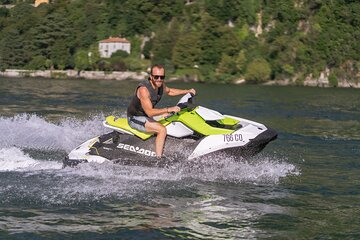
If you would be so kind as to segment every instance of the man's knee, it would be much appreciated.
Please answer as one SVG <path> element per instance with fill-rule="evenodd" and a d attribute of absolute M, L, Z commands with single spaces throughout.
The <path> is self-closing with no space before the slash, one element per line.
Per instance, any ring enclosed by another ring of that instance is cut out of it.
<path fill-rule="evenodd" d="M 166 127 L 159 123 L 157 123 L 151 122 L 153 123 L 147 122 L 145 126 L 147 127 L 149 131 L 154 132 L 158 134 L 165 134 L 167 133 L 166 128 Z"/>
<path fill-rule="evenodd" d="M 154 125 L 155 131 L 158 135 L 159 134 L 166 134 L 166 127 L 159 123 L 156 123 L 155 127 Z"/>
<path fill-rule="evenodd" d="M 165 126 L 161 125 L 159 127 L 159 132 L 157 133 L 161 134 L 165 134 L 166 135 L 167 134 L 167 130 Z"/>

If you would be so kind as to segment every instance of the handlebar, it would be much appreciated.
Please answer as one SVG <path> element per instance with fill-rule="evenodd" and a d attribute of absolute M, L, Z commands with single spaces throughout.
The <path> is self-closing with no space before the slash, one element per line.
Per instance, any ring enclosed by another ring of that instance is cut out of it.
<path fill-rule="evenodd" d="M 195 102 L 195 96 L 197 96 L 191 93 L 188 93 L 182 97 L 177 105 L 181 110 L 187 108 L 190 110 L 192 110 L 196 107 Z"/>

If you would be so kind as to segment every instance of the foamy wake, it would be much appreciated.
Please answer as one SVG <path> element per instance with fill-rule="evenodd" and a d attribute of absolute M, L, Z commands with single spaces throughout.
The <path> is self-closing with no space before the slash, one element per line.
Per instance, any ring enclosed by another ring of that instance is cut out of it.
<path fill-rule="evenodd" d="M 181 163 L 162 168 L 156 168 L 128 166 L 122 166 L 110 163 L 98 164 L 80 164 L 77 168 L 62 172 L 68 174 L 75 174 L 84 177 L 94 177 L 98 179 L 111 179 L 112 184 L 116 184 L 117 181 L 122 181 L 127 179 L 143 181 L 146 180 L 152 180 L 181 181 L 189 179 L 213 182 L 230 182 L 241 183 L 245 182 L 257 184 L 265 183 L 276 184 L 282 178 L 289 176 L 296 176 L 300 174 L 299 169 L 294 165 L 283 160 L 277 159 L 273 157 L 260 156 L 247 160 L 243 159 L 239 160 L 235 160 L 231 157 L 217 156 L 213 156 L 193 161 L 185 160 Z"/>
<path fill-rule="evenodd" d="M 141 181 L 163 180 L 170 181 L 182 181 L 188 179 L 215 182 L 228 182 L 276 183 L 283 177 L 300 174 L 299 170 L 285 159 L 279 159 L 275 156 L 267 157 L 261 156 L 251 159 L 239 160 L 230 158 L 226 156 L 216 155 L 191 162 L 187 162 L 161 169 L 157 169 L 142 167 L 125 167 L 112 164 L 84 164 L 74 169 L 68 169 L 60 170 L 62 165 L 62 157 L 49 159 L 37 158 L 37 154 L 28 155 L 26 149 L 34 149 L 39 151 L 47 151 L 50 155 L 54 151 L 68 152 L 86 140 L 107 131 L 101 124 L 104 118 L 102 114 L 93 116 L 86 120 L 81 120 L 67 117 L 56 124 L 36 115 L 22 114 L 11 117 L 0 117 L 0 167 L 0 171 L 28 171 L 50 169 L 56 169 L 61 174 L 71 178 L 75 177 L 95 178 L 113 186 L 122 185 L 124 180 Z M 100 187 L 95 185 L 94 191 Z"/>
<path fill-rule="evenodd" d="M 56 204 L 73 204 L 82 201 L 100 201 L 103 199 L 135 199 L 152 197 L 167 191 L 177 191 L 180 189 L 187 189 L 208 182 L 227 184 L 241 183 L 259 185 L 271 185 L 276 184 L 284 177 L 300 175 L 300 171 L 293 165 L 285 162 L 268 158 L 261 158 L 253 162 L 234 162 L 228 159 L 214 159 L 218 163 L 199 166 L 200 165 L 177 165 L 167 168 L 154 168 L 127 166 L 122 166 L 110 163 L 96 164 L 92 163 L 79 165 L 75 168 L 67 168 L 51 172 L 57 180 L 52 183 L 52 187 L 41 193 L 42 199 L 45 203 Z M 33 174 L 38 175 L 35 171 Z M 219 164 L 222 160 L 223 164 Z M 34 193 L 29 192 L 30 195 Z"/>
<path fill-rule="evenodd" d="M 88 120 L 83 121 L 72 118 L 66 118 L 62 120 L 57 124 L 46 120 L 46 119 L 33 114 L 34 115 L 25 114 L 21 114 L 13 117 L 0 117 L 0 148 L 15 146 L 21 148 L 47 149 L 52 150 L 61 150 L 70 151 L 83 141 L 100 134 L 105 130 L 101 123 L 105 117 L 102 114 L 93 116 Z"/>
<path fill-rule="evenodd" d="M 6 148 L 0 149 L 0 171 L 32 171 L 36 170 L 55 169 L 61 169 L 62 165 L 60 162 L 49 161 L 39 160 L 32 159 L 29 155 L 24 153 L 21 149 L 14 147 Z"/>
<path fill-rule="evenodd" d="M 91 116 L 88 120 L 81 120 L 73 118 L 65 118 L 56 123 L 47 120 L 34 114 L 21 114 L 11 117 L 0 117 L 0 171 L 25 171 L 49 169 L 57 169 L 61 168 L 61 163 L 62 159 L 57 159 L 57 162 L 52 159 L 34 159 L 24 152 L 24 149 L 29 149 L 43 151 L 57 151 L 68 152 L 78 145 L 91 137 L 104 133 L 105 129 L 101 124 L 104 118 L 103 114 Z"/>

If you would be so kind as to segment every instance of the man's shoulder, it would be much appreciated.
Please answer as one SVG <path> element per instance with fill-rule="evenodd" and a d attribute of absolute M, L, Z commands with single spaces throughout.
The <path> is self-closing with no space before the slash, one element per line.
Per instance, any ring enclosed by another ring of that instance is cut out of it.
<path fill-rule="evenodd" d="M 146 97 L 150 95 L 149 91 L 146 86 L 139 86 L 137 91 L 139 96 L 141 96 Z"/>

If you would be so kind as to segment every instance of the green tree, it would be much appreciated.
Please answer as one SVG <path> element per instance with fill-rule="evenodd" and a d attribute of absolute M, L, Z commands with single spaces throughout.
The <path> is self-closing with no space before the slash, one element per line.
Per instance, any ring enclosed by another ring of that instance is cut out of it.
<path fill-rule="evenodd" d="M 118 57 L 125 58 L 129 56 L 128 52 L 122 50 L 118 50 L 112 54 L 111 57 Z"/>
<path fill-rule="evenodd" d="M 5 18 L 10 16 L 10 12 L 7 8 L 3 7 L 1 7 L 0 10 L 0 16 L 1 18 Z"/>
<path fill-rule="evenodd" d="M 222 58 L 218 66 L 217 71 L 218 74 L 223 74 L 234 75 L 237 73 L 237 69 L 236 62 L 234 58 L 227 55 L 223 54 Z"/>
<path fill-rule="evenodd" d="M 247 60 L 246 57 L 245 50 L 241 50 L 237 56 L 235 56 L 235 61 L 237 73 L 238 71 L 241 74 L 245 73 L 244 72 L 244 71 L 246 64 Z"/>
<path fill-rule="evenodd" d="M 26 68 L 32 70 L 46 70 L 47 68 L 47 62 L 46 64 L 47 59 L 43 56 L 36 56 L 27 64 Z"/>
<path fill-rule="evenodd" d="M 96 70 L 97 66 L 97 64 L 100 60 L 100 56 L 97 45 L 93 45 L 88 49 L 83 49 L 79 50 L 75 53 L 74 60 L 75 68 L 78 70 Z"/>
<path fill-rule="evenodd" d="M 57 48 L 62 47 L 62 50 L 71 48 L 71 43 L 73 43 L 72 31 L 71 25 L 66 17 L 66 11 L 62 9 L 57 11 L 53 11 L 45 16 L 42 20 L 29 31 L 28 36 L 30 40 L 27 47 L 32 54 L 33 55 L 41 55 L 49 59 L 55 57 L 51 57 L 52 52 Z M 67 47 L 59 46 L 59 45 L 61 41 Z M 57 41 L 58 46 L 54 47 L 54 45 Z"/>
<path fill-rule="evenodd" d="M 256 14 L 261 11 L 260 10 L 260 2 L 262 1 L 256 0 L 232 0 L 228 1 L 224 1 L 223 6 L 225 12 L 228 20 L 236 21 L 253 25 L 254 24 L 256 23 Z"/>
<path fill-rule="evenodd" d="M 239 50 L 239 42 L 234 32 L 229 27 L 220 25 L 216 19 L 205 15 L 203 21 L 203 30 L 201 33 L 200 42 L 200 46 L 202 53 L 200 60 L 201 64 L 217 65 L 221 59 L 223 53 L 233 57 Z"/>
<path fill-rule="evenodd" d="M 126 38 L 131 42 L 131 51 L 129 57 L 135 58 L 137 59 L 141 58 L 142 50 L 142 44 L 143 38 L 138 36 L 132 36 L 134 37 L 130 37 Z"/>
<path fill-rule="evenodd" d="M 66 45 L 66 43 L 64 40 L 60 39 L 58 40 L 57 40 L 51 48 L 50 57 L 55 67 L 56 68 L 62 70 L 72 65 L 70 51 L 69 53 L 69 49 Z"/>
<path fill-rule="evenodd" d="M 200 42 L 199 44 L 200 38 L 200 34 L 196 32 L 188 32 L 181 35 L 175 45 L 173 51 L 173 56 L 172 60 L 174 64 L 177 68 L 193 68 L 194 66 L 199 64 L 199 59 L 201 55 Z"/>
<path fill-rule="evenodd" d="M 221 26 L 217 20 L 209 16 L 205 15 L 202 20 L 203 26 L 203 30 L 201 33 L 200 42 L 200 46 L 202 54 L 200 60 L 201 64 L 203 64 L 208 65 L 206 64 L 216 65 L 220 60 L 223 50 L 224 45 L 220 44 L 219 38 L 220 40 L 221 36 L 221 29 L 220 31 Z"/>
<path fill-rule="evenodd" d="M 4 4 L 4 5 L 8 4 L 12 4 L 16 3 L 16 0 L 1 0 L 0 3 L 0 4 Z"/>
<path fill-rule="evenodd" d="M 335 74 L 331 73 L 328 78 L 330 86 L 335 87 L 339 86 L 338 85 L 338 81 L 337 78 Z"/>
<path fill-rule="evenodd" d="M 4 31 L 2 38 L 0 42 L 0 67 L 1 69 L 12 68 L 20 68 L 24 66 L 30 57 L 26 55 L 26 54 L 23 47 L 23 38 L 20 34 L 18 30 L 9 28 L 5 33 Z"/>
<path fill-rule="evenodd" d="M 122 57 L 116 56 L 117 57 L 113 57 L 109 59 L 110 61 L 110 70 L 113 71 L 126 71 L 127 69 L 127 67 Z"/>
<path fill-rule="evenodd" d="M 294 70 L 294 65 L 295 67 L 298 59 L 297 56 L 297 48 L 302 46 L 300 41 L 299 43 L 296 39 L 289 36 L 280 36 L 273 42 L 269 48 L 271 52 L 270 53 L 270 57 L 273 61 L 273 65 L 272 63 L 275 78 L 279 79 L 286 78 L 291 76 L 295 73 Z"/>
<path fill-rule="evenodd" d="M 223 22 L 225 22 L 226 18 L 226 15 L 223 10 L 223 1 L 221 0 L 205 0 L 204 3 L 205 8 L 207 13 L 211 16 Z"/>
<path fill-rule="evenodd" d="M 150 59 L 151 57 L 151 51 L 152 47 L 153 43 L 152 45 L 153 41 L 151 40 L 147 41 L 146 42 L 143 49 L 143 54 L 145 59 Z"/>
<path fill-rule="evenodd" d="M 30 15 L 31 15 L 34 8 L 30 5 L 27 3 L 18 3 L 20 4 L 16 4 L 15 7 L 10 10 L 12 19 L 11 20 L 15 23 L 20 20 L 20 21 Z"/>
<path fill-rule="evenodd" d="M 104 19 L 105 17 L 102 11 L 104 10 L 101 4 L 95 1 L 86 1 L 82 0 L 79 4 L 82 4 L 76 8 L 67 8 L 65 13 L 69 14 L 69 17 L 64 17 L 65 21 L 69 24 L 68 27 L 70 31 L 69 33 L 77 33 L 74 35 L 68 35 L 67 37 L 73 37 L 74 45 L 79 48 L 88 48 L 98 40 L 98 34 L 97 32 L 100 25 L 105 21 Z M 104 33 L 101 34 L 103 37 Z"/>
<path fill-rule="evenodd" d="M 269 80 L 271 72 L 271 69 L 269 63 L 264 59 L 259 58 L 254 60 L 248 65 L 245 75 L 245 79 L 250 82 L 257 83 L 265 82 L 265 81 Z"/>
<path fill-rule="evenodd" d="M 0 9 L 0 35 L 1 37 L 1 32 L 9 23 L 9 19 L 10 13 L 9 15 L 9 10 L 3 7 L 1 8 Z"/>
<path fill-rule="evenodd" d="M 86 50 L 80 50 L 76 52 L 74 58 L 75 69 L 79 70 L 91 70 L 91 65 L 89 59 L 89 52 Z"/>
<path fill-rule="evenodd" d="M 152 28 L 153 23 L 157 21 L 157 16 L 152 16 L 150 13 L 155 7 L 154 3 L 149 0 L 135 0 L 131 1 L 125 1 L 123 6 L 127 11 L 123 11 L 126 27 L 127 25 L 125 34 L 128 35 L 143 34 L 150 35 Z"/>
<path fill-rule="evenodd" d="M 154 64 L 160 63 L 164 65 L 167 69 L 172 68 L 173 70 L 174 66 L 171 60 L 172 60 L 173 49 L 178 39 L 180 34 L 177 20 L 175 18 L 168 27 L 160 27 L 153 41 L 153 47 L 152 51 L 153 55 L 152 62 Z"/>

